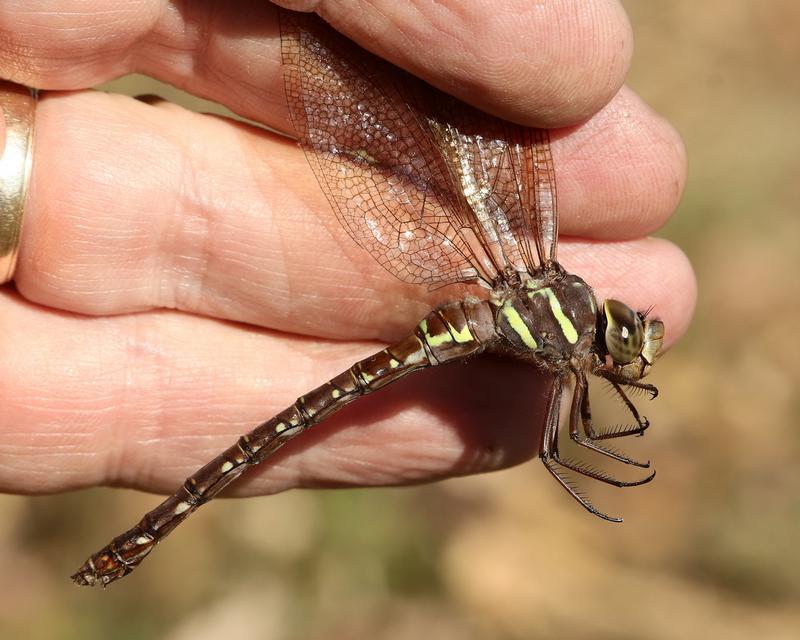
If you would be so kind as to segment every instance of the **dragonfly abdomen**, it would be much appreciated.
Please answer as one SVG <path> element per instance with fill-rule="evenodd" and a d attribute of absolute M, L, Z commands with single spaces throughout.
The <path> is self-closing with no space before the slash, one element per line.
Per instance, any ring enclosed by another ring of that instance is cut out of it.
<path fill-rule="evenodd" d="M 487 301 L 470 298 L 464 300 L 443 305 L 435 309 L 419 323 L 413 335 L 423 342 L 432 364 L 438 364 L 460 359 L 480 353 L 498 339 L 493 312 L 490 305 Z"/>
<path fill-rule="evenodd" d="M 108 584 L 130 573 L 148 555 L 151 549 L 200 506 L 210 500 L 242 474 L 245 469 L 261 462 L 291 439 L 326 418 L 352 401 L 419 369 L 478 353 L 495 337 L 491 312 L 486 302 L 469 299 L 440 307 L 429 314 L 410 335 L 398 342 L 356 363 L 348 369 L 300 397 L 289 407 L 239 438 L 237 442 L 188 478 L 180 489 L 143 517 L 137 525 L 114 539 L 111 543 L 90 557 L 72 579 L 81 585 Z"/>

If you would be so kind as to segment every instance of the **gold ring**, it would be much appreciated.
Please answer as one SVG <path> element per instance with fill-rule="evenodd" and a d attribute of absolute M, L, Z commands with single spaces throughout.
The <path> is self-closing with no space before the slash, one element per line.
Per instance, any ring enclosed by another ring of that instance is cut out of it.
<path fill-rule="evenodd" d="M 36 91 L 15 83 L 0 80 L 0 107 L 5 119 L 5 145 L 0 147 L 2 154 L 0 158 L 0 284 L 8 282 L 13 278 L 20 242 L 23 214 L 32 162 L 34 120 L 37 97 Z"/>

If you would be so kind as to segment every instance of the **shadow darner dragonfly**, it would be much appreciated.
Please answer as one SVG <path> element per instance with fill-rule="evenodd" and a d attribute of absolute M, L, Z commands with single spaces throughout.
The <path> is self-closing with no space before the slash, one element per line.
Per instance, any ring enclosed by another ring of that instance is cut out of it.
<path fill-rule="evenodd" d="M 108 584 L 130 573 L 169 532 L 248 469 L 264 460 L 284 444 L 358 398 L 423 368 L 490 353 L 520 360 L 551 373 L 553 379 L 540 446 L 540 458 L 553 477 L 588 511 L 606 520 L 621 521 L 598 510 L 572 483 L 571 472 L 617 486 L 641 485 L 655 475 L 626 483 L 593 466 L 562 457 L 559 451 L 560 405 L 564 389 L 575 383 L 568 423 L 569 435 L 578 445 L 613 460 L 644 468 L 650 467 L 602 443 L 608 439 L 642 434 L 648 426 L 624 391 L 641 388 L 655 397 L 657 388 L 642 382 L 663 344 L 664 324 L 611 299 L 599 307 L 591 289 L 580 277 L 566 272 L 556 260 L 558 225 L 555 176 L 547 132 L 511 124 L 477 111 L 362 50 L 312 16 L 281 13 L 281 34 L 286 96 L 292 121 L 308 160 L 339 221 L 353 239 L 401 280 L 436 287 L 462 282 L 483 285 L 487 296 L 463 298 L 435 308 L 401 341 L 361 361 L 300 398 L 288 408 L 257 427 L 186 480 L 183 487 L 87 561 L 72 578 L 78 585 Z M 589 407 L 587 373 L 606 379 L 633 417 L 633 424 L 599 432 L 593 425 Z"/>

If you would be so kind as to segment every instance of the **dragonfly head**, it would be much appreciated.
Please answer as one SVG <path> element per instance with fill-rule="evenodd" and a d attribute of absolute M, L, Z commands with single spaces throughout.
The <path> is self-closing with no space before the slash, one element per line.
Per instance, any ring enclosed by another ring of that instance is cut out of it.
<path fill-rule="evenodd" d="M 618 300 L 608 299 L 603 306 L 600 325 L 600 340 L 613 364 L 604 367 L 629 380 L 637 380 L 643 378 L 649 371 L 660 351 L 664 335 L 664 323 L 658 320 L 647 318 L 647 314 L 637 312 Z"/>

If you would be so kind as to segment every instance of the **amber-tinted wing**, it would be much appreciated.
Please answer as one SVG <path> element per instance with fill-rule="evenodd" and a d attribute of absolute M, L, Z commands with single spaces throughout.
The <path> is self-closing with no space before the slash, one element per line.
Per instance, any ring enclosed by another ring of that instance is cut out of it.
<path fill-rule="evenodd" d="M 286 94 L 292 122 L 311 166 L 334 211 L 351 237 L 397 277 L 408 282 L 442 285 L 460 281 L 491 282 L 511 270 L 530 270 L 554 257 L 556 236 L 555 185 L 546 132 L 524 128 L 488 116 L 442 93 L 358 47 L 312 15 L 281 12 L 281 34 Z M 533 239 L 537 253 L 532 254 L 529 240 Z"/>
<path fill-rule="evenodd" d="M 547 131 L 523 127 L 490 116 L 440 93 L 435 106 L 435 115 L 427 120 L 460 191 L 466 200 L 473 224 L 478 226 L 483 246 L 496 265 L 510 264 L 518 270 L 529 270 L 556 259 L 557 235 L 557 218 L 555 176 Z M 530 240 L 534 243 L 535 254 L 531 252 Z"/>

